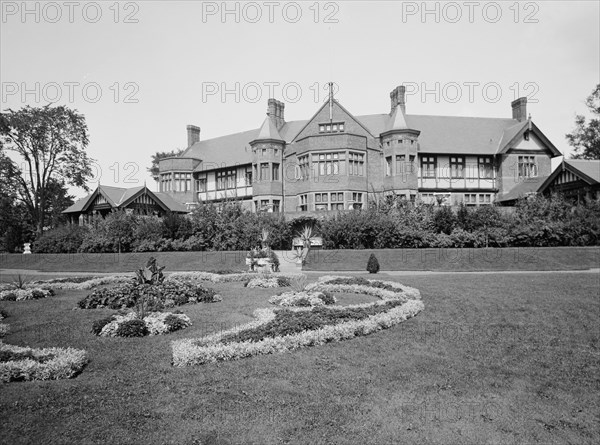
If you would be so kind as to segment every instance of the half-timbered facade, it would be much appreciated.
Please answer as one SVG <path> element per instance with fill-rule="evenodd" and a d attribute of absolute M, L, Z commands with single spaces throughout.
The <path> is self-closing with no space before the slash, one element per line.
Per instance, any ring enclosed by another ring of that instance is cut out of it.
<path fill-rule="evenodd" d="M 512 116 L 508 118 L 483 118 L 416 115 L 406 114 L 405 87 L 399 86 L 390 93 L 391 104 L 389 113 L 355 116 L 331 96 L 309 120 L 286 122 L 284 115 L 285 104 L 269 98 L 266 118 L 258 129 L 202 141 L 199 127 L 188 125 L 188 148 L 181 156 L 160 160 L 159 189 L 176 200 L 191 207 L 198 203 L 236 199 L 255 211 L 287 212 L 327 212 L 359 208 L 378 195 L 389 196 L 394 195 L 405 200 L 448 204 L 487 205 L 521 187 L 523 183 L 545 179 L 551 172 L 551 158 L 562 155 L 528 116 L 526 97 L 511 102 Z"/>

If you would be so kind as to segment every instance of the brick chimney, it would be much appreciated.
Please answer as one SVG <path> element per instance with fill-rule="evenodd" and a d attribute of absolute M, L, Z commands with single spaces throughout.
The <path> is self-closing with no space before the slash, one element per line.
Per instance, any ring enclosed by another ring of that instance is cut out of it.
<path fill-rule="evenodd" d="M 512 118 L 521 122 L 527 119 L 527 97 L 522 97 L 515 100 L 511 103 L 512 111 Z"/>
<path fill-rule="evenodd" d="M 267 114 L 272 120 L 275 124 L 279 130 L 285 123 L 284 112 L 285 105 L 284 103 L 272 98 L 268 99 L 268 105 Z"/>
<path fill-rule="evenodd" d="M 390 115 L 393 113 L 397 105 L 400 105 L 403 113 L 405 114 L 406 110 L 405 89 L 406 90 L 405 86 L 399 86 L 393 89 L 390 93 L 390 105 L 391 103 Z"/>
<path fill-rule="evenodd" d="M 201 131 L 200 127 L 199 127 L 192 125 L 187 125 L 187 131 L 188 147 L 189 147 L 200 140 L 200 131 Z"/>

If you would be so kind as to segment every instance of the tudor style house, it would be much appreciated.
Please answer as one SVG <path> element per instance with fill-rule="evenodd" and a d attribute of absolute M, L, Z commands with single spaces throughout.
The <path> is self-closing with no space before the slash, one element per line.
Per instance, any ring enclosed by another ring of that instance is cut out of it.
<path fill-rule="evenodd" d="M 399 86 L 390 93 L 391 105 L 389 113 L 355 116 L 331 96 L 309 120 L 286 122 L 284 115 L 284 103 L 269 98 L 266 118 L 258 129 L 205 140 L 200 139 L 200 128 L 188 124 L 188 148 L 179 156 L 161 160 L 159 166 L 159 190 L 191 208 L 198 203 L 236 199 L 255 211 L 284 212 L 327 212 L 360 208 L 376 197 L 395 195 L 406 200 L 448 204 L 487 205 L 502 199 L 522 184 L 551 174 L 551 158 L 562 155 L 527 115 L 527 98 L 520 98 L 512 102 L 512 116 L 507 118 L 454 117 L 406 114 L 405 87 Z"/>
<path fill-rule="evenodd" d="M 68 217 L 69 223 L 82 225 L 90 223 L 96 218 L 103 217 L 113 210 L 123 210 L 136 213 L 162 215 L 170 212 L 184 214 L 188 213 L 186 206 L 175 200 L 169 195 L 165 193 L 151 192 L 145 185 L 133 188 L 126 188 L 98 185 L 94 192 L 76 202 L 62 212 Z"/>

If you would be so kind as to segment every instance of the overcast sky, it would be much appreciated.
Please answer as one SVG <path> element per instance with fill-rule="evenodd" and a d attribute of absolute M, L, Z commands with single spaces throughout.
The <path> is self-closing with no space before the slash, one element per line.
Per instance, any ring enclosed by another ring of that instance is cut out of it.
<path fill-rule="evenodd" d="M 264 118 L 269 95 L 286 102 L 285 120 L 309 119 L 327 96 L 325 88 L 329 80 L 337 84 L 336 98 L 354 115 L 389 112 L 389 93 L 396 85 L 408 85 L 407 114 L 491 117 L 511 117 L 510 102 L 519 96 L 529 96 L 528 110 L 536 124 L 563 153 L 570 154 L 563 134 L 572 131 L 575 114 L 585 112 L 584 100 L 600 81 L 599 1 L 477 2 L 430 2 L 423 8 L 422 2 L 229 2 L 224 9 L 221 2 L 163 1 L 121 2 L 29 2 L 24 9 L 22 2 L 2 1 L 0 76 L 2 85 L 1 109 L 44 105 L 50 101 L 74 107 L 86 116 L 90 137 L 89 153 L 100 165 L 95 179 L 106 185 L 136 186 L 145 183 L 156 189 L 146 172 L 152 153 L 186 147 L 186 124 L 200 125 L 202 140 L 258 127 Z"/>

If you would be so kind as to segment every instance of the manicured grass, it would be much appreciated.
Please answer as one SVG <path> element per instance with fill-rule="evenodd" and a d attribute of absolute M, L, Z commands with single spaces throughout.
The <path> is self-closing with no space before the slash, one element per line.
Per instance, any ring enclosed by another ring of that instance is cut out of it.
<path fill-rule="evenodd" d="M 425 308 L 417 317 L 376 334 L 286 354 L 265 356 L 193 367 L 171 368 L 171 339 L 195 337 L 250 321 L 254 308 L 269 307 L 267 299 L 279 289 L 244 289 L 241 282 L 212 285 L 225 299 L 220 303 L 181 306 L 195 325 L 166 336 L 127 339 L 97 337 L 89 332 L 93 320 L 113 313 L 108 310 L 71 310 L 86 291 L 57 291 L 57 296 L 44 300 L 0 303 L 10 313 L 11 333 L 4 339 L 6 343 L 36 347 L 71 346 L 88 351 L 90 362 L 77 379 L 48 382 L 10 383 L 0 387 L 0 443 L 29 443 L 266 444 L 289 443 L 354 443 L 358 444 L 409 443 L 471 444 L 481 443 L 595 443 L 599 434 L 600 395 L 598 274 L 586 273 L 527 274 L 427 275 L 402 277 L 401 283 L 420 289 Z M 338 293 L 341 304 L 350 304 Z M 390 279 L 380 272 L 376 278 Z"/>

